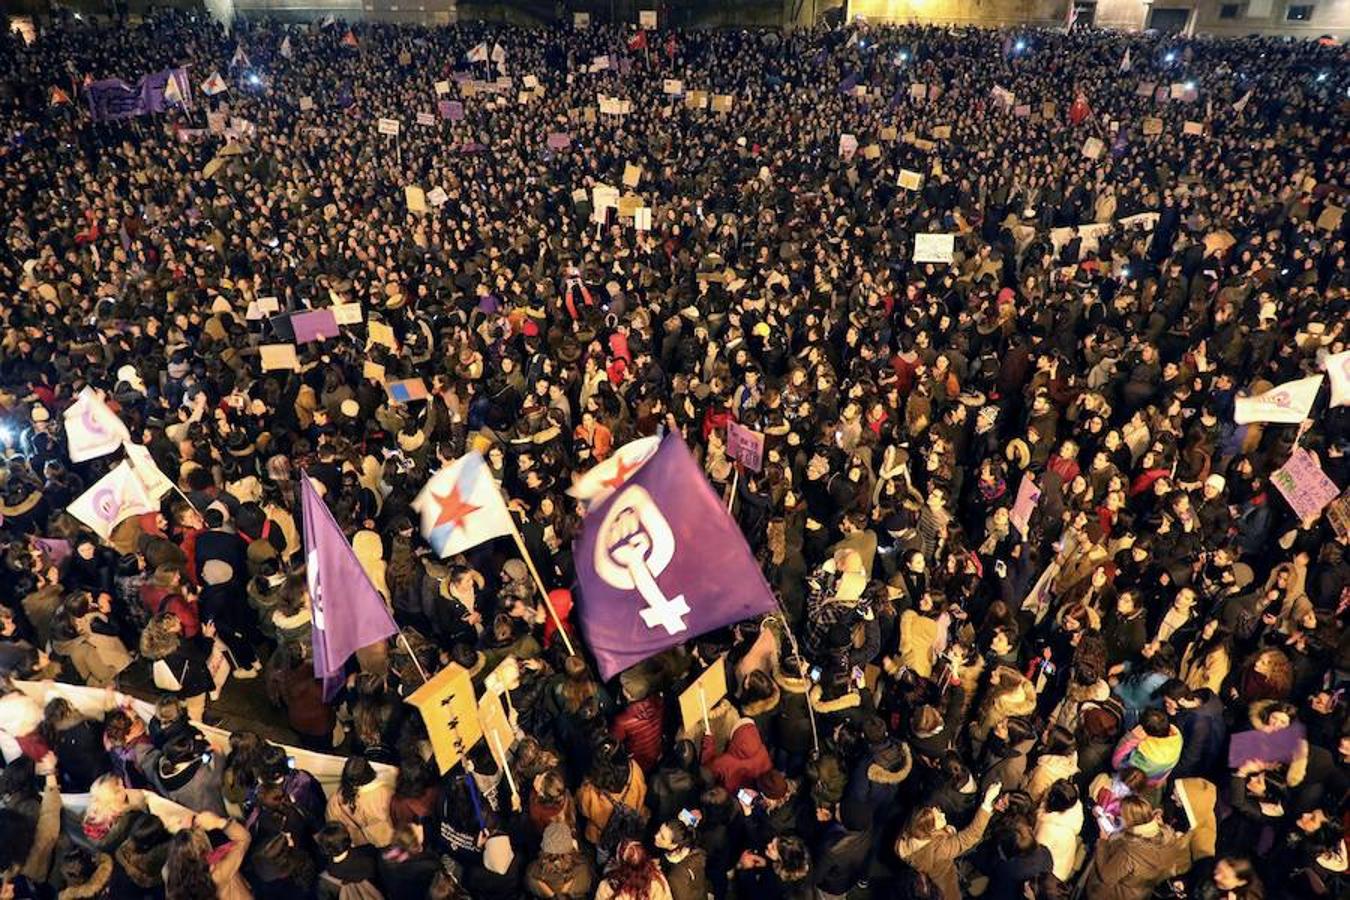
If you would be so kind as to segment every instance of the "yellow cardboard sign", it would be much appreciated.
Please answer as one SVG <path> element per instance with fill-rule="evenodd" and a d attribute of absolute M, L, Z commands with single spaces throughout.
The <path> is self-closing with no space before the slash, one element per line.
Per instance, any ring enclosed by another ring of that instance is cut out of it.
<path fill-rule="evenodd" d="M 406 702 L 417 708 L 425 724 L 440 771 L 444 775 L 462 759 L 483 735 L 479 717 L 478 706 L 469 672 L 461 666 L 451 663 L 406 698 Z"/>
<path fill-rule="evenodd" d="M 686 731 L 693 732 L 702 727 L 705 713 L 709 711 L 727 695 L 727 686 L 725 656 L 721 656 L 680 694 L 679 700 L 682 717 Z"/>
<path fill-rule="evenodd" d="M 268 344 L 259 346 L 263 371 L 284 370 L 298 371 L 301 367 L 294 344 L 287 343 L 285 344 Z"/>

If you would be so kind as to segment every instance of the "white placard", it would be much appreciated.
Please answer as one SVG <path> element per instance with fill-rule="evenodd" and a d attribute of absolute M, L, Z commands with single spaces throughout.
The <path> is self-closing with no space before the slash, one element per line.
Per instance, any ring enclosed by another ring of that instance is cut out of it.
<path fill-rule="evenodd" d="M 640 207 L 635 212 L 634 219 L 634 223 L 636 230 L 646 232 L 651 231 L 652 221 L 652 209 L 649 207 Z"/>
<path fill-rule="evenodd" d="M 448 95 L 450 92 L 450 82 L 447 80 L 442 80 L 434 82 L 434 88 L 436 95 L 441 96 Z"/>
<path fill-rule="evenodd" d="M 416 116 L 416 121 L 418 125 L 425 126 L 436 126 L 436 118 L 433 113 L 425 112 L 418 112 Z"/>
<path fill-rule="evenodd" d="M 336 324 L 343 325 L 359 325 L 363 320 L 363 309 L 359 303 L 348 303 L 331 306 Z"/>
<path fill-rule="evenodd" d="M 639 26 L 644 29 L 654 29 L 658 27 L 658 14 L 656 10 L 639 10 Z"/>
<path fill-rule="evenodd" d="M 929 262 L 948 263 L 952 262 L 954 250 L 954 234 L 919 233 L 915 235 L 913 261 L 917 263 Z"/>
<path fill-rule="evenodd" d="M 438 207 L 443 204 L 448 200 L 448 195 L 442 187 L 438 186 L 429 191 L 427 195 L 427 201 L 433 207 Z"/>
<path fill-rule="evenodd" d="M 587 12 L 573 12 L 573 20 L 574 28 L 579 29 L 585 29 L 590 27 L 590 14 Z"/>
<path fill-rule="evenodd" d="M 401 128 L 401 124 L 399 120 L 382 117 L 378 119 L 378 133 L 385 135 L 391 135 L 396 136 L 400 134 Z"/>

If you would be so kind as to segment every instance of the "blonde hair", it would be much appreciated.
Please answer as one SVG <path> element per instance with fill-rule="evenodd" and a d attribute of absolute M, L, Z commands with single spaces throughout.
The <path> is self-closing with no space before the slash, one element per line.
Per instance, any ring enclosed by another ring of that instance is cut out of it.
<path fill-rule="evenodd" d="M 112 821 L 117 819 L 132 806 L 124 784 L 118 775 L 108 774 L 95 779 L 90 789 L 88 806 L 84 817 L 96 821 Z"/>

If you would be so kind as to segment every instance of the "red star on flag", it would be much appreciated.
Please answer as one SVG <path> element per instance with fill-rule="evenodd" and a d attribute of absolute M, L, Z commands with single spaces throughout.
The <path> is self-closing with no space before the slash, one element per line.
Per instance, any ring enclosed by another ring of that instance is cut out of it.
<path fill-rule="evenodd" d="M 460 495 L 460 488 L 457 483 L 448 495 L 431 494 L 441 509 L 434 524 L 433 529 L 449 523 L 454 531 L 463 527 L 468 516 L 481 508 L 463 500 Z"/>
<path fill-rule="evenodd" d="M 615 474 L 602 482 L 606 488 L 615 489 L 624 483 L 632 472 L 639 468 L 641 463 L 635 463 L 629 464 L 621 456 L 617 460 L 617 468 Z"/>

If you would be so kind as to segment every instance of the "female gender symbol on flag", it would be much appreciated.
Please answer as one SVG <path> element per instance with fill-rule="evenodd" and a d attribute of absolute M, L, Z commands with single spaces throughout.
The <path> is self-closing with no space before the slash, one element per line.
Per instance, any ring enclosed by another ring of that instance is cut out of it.
<path fill-rule="evenodd" d="M 611 506 L 600 527 L 600 535 L 595 545 L 595 571 L 608 585 L 623 590 L 637 590 L 647 606 L 639 612 L 649 629 L 661 626 L 671 635 L 688 629 L 683 618 L 691 611 L 683 595 L 668 599 L 654 578 L 664 571 L 674 557 L 675 539 L 669 524 L 646 490 L 637 484 L 622 490 Z"/>

